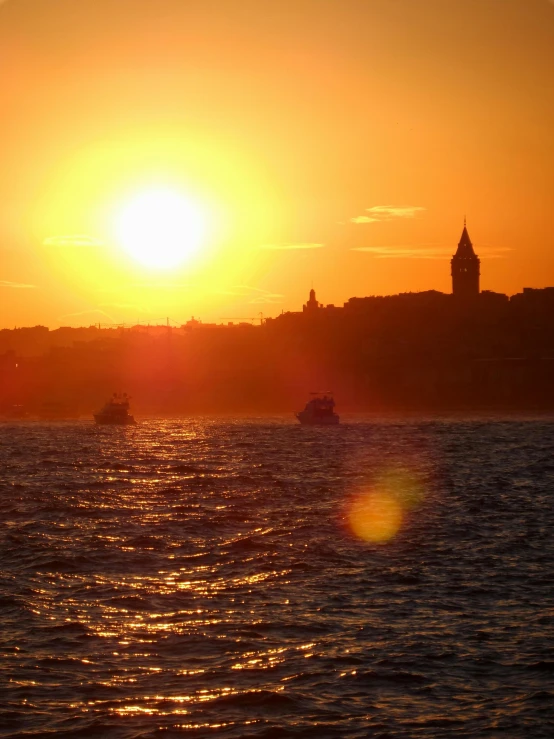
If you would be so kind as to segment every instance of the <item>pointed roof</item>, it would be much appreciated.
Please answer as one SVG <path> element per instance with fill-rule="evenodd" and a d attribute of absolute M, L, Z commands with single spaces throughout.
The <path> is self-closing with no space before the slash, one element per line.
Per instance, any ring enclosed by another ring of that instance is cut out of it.
<path fill-rule="evenodd" d="M 456 256 L 465 257 L 476 257 L 471 240 L 468 233 L 465 218 L 464 220 L 464 226 L 461 238 L 457 248 Z"/>

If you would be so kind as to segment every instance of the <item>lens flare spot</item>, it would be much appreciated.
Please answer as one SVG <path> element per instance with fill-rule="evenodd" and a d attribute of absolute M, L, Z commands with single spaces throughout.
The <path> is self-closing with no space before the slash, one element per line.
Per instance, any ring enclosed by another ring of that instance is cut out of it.
<path fill-rule="evenodd" d="M 354 534 L 362 540 L 374 543 L 383 543 L 388 541 L 396 535 L 402 523 L 403 513 L 400 503 L 392 495 L 382 492 L 370 492 L 358 496 L 352 503 L 348 516 L 350 526 Z"/>
<path fill-rule="evenodd" d="M 378 544 L 386 543 L 394 538 L 405 521 L 407 513 L 422 503 L 424 496 L 424 488 L 418 475 L 400 466 L 385 469 L 375 478 L 369 488 L 357 494 L 351 501 L 347 509 L 347 520 L 352 534 L 365 541 Z"/>

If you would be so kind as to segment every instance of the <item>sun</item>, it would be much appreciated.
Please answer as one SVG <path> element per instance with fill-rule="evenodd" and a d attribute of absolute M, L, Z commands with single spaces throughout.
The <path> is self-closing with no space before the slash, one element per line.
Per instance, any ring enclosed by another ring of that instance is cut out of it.
<path fill-rule="evenodd" d="M 133 259 L 145 266 L 157 269 L 167 269 L 175 267 L 188 261 L 201 248 L 205 235 L 205 220 L 201 207 L 190 198 L 175 190 L 159 188 L 141 193 L 129 200 L 116 217 L 116 240 Z"/>

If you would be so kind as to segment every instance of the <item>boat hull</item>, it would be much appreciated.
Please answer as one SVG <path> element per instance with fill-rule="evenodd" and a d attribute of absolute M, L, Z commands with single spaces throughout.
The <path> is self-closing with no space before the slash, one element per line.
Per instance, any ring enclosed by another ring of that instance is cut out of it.
<path fill-rule="evenodd" d="M 96 424 L 105 425 L 130 425 L 137 424 L 133 416 L 118 418 L 111 416 L 99 414 L 94 414 L 94 417 Z"/>
<path fill-rule="evenodd" d="M 328 415 L 322 416 L 315 416 L 304 412 L 300 412 L 296 414 L 296 416 L 299 422 L 303 425 L 335 425 L 339 424 L 340 418 L 337 414 Z"/>

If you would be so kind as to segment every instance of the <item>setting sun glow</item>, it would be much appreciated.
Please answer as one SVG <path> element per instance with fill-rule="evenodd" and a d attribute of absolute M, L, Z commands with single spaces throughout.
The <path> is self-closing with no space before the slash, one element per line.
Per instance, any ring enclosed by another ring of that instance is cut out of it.
<path fill-rule="evenodd" d="M 145 266 L 157 269 L 168 269 L 188 261 L 201 247 L 205 231 L 204 217 L 200 206 L 179 192 L 167 189 L 159 189 L 144 192 L 130 200 L 118 214 L 116 225 L 117 242 L 138 262 Z"/>

